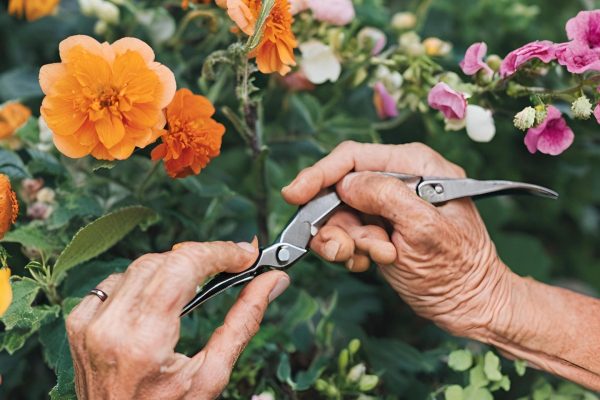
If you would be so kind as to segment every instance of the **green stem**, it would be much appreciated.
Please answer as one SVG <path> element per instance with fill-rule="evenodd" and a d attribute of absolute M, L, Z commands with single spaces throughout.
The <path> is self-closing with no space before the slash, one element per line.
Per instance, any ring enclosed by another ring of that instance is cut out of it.
<path fill-rule="evenodd" d="M 138 187 L 136 191 L 135 195 L 138 200 L 141 200 L 145 191 L 145 190 L 148 185 L 150 181 L 157 171 L 159 166 L 160 166 L 160 162 L 154 162 L 154 163 L 152 167 L 148 172 Z"/>

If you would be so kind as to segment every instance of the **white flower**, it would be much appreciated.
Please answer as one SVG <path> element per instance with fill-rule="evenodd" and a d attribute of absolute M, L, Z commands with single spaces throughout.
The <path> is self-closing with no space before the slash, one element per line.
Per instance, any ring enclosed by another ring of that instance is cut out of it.
<path fill-rule="evenodd" d="M 448 131 L 458 131 L 464 129 L 466 125 L 466 119 L 447 119 L 446 117 L 445 122 L 445 130 Z"/>
<path fill-rule="evenodd" d="M 403 34 L 399 37 L 399 44 L 401 48 L 409 54 L 415 56 L 421 55 L 425 53 L 425 49 L 422 43 L 419 35 L 415 31 L 411 31 Z"/>
<path fill-rule="evenodd" d="M 53 203 L 55 199 L 55 193 L 53 189 L 46 187 L 44 187 L 38 191 L 36 195 L 36 201 L 41 202 L 49 204 Z"/>
<path fill-rule="evenodd" d="M 387 90 L 391 93 L 398 92 L 402 86 L 404 79 L 401 73 L 397 71 L 392 71 L 387 67 L 383 65 L 379 65 L 375 72 L 375 80 L 383 83 Z"/>
<path fill-rule="evenodd" d="M 98 18 L 108 24 L 116 24 L 119 22 L 120 14 L 119 8 L 114 4 L 107 1 L 100 1 L 96 6 L 96 14 Z"/>
<path fill-rule="evenodd" d="M 474 141 L 479 142 L 488 142 L 492 140 L 495 135 L 496 130 L 491 111 L 476 105 L 468 105 L 465 118 L 467 135 Z"/>
<path fill-rule="evenodd" d="M 39 134 L 39 142 L 36 146 L 38 150 L 46 152 L 51 150 L 53 147 L 53 133 L 47 125 L 43 117 L 40 116 L 38 120 Z"/>
<path fill-rule="evenodd" d="M 358 382 L 361 378 L 366 372 L 366 366 L 362 363 L 360 363 L 352 367 L 348 373 L 346 378 L 348 382 Z"/>
<path fill-rule="evenodd" d="M 101 20 L 98 20 L 94 26 L 94 32 L 95 34 L 100 36 L 104 35 L 107 31 L 108 29 L 108 25 L 105 21 Z"/>
<path fill-rule="evenodd" d="M 592 105 L 589 99 L 584 95 L 576 99 L 572 104 L 571 108 L 576 118 L 585 119 L 589 119 L 592 114 Z"/>
<path fill-rule="evenodd" d="M 523 131 L 534 126 L 536 118 L 536 111 L 532 106 L 528 106 L 514 116 L 513 122 L 515 127 Z"/>
<path fill-rule="evenodd" d="M 258 395 L 253 395 L 251 399 L 252 400 L 275 400 L 275 398 L 273 394 L 269 392 L 264 392 Z"/>
<path fill-rule="evenodd" d="M 408 12 L 401 12 L 395 14 L 392 18 L 391 24 L 394 29 L 400 30 L 411 29 L 415 27 L 417 22 L 415 14 Z"/>
<path fill-rule="evenodd" d="M 300 45 L 299 47 L 302 54 L 302 59 L 301 63 L 303 72 L 311 83 L 316 84 L 321 84 L 327 81 L 336 82 L 341 73 L 341 65 L 339 61 L 331 48 L 321 42 L 315 40 L 311 40 Z"/>
<path fill-rule="evenodd" d="M 146 10 L 139 11 L 136 15 L 138 22 L 146 28 L 153 44 L 159 45 L 165 42 L 171 38 L 175 32 L 176 28 L 175 22 L 173 18 L 166 9 L 162 8 Z"/>
<path fill-rule="evenodd" d="M 82 14 L 86 16 L 95 16 L 96 14 L 96 10 L 98 9 L 98 5 L 103 1 L 101 0 L 79 0 L 79 6 Z"/>

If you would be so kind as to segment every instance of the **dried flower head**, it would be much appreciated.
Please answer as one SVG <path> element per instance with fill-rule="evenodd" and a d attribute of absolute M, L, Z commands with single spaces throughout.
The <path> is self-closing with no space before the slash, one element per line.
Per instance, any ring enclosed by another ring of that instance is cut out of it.
<path fill-rule="evenodd" d="M 528 129 L 534 126 L 536 119 L 536 111 L 532 106 L 528 106 L 515 115 L 513 121 L 515 127 L 523 131 Z"/>

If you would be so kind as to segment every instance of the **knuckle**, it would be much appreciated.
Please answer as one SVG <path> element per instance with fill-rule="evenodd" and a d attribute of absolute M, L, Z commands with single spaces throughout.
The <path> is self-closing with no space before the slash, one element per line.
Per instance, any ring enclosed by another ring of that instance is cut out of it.
<path fill-rule="evenodd" d="M 359 144 L 358 142 L 350 140 L 345 140 L 338 145 L 336 149 L 341 152 L 351 151 L 352 150 L 356 148 Z"/>
<path fill-rule="evenodd" d="M 77 311 L 78 306 L 67 316 L 65 323 L 67 334 L 71 339 L 76 339 L 80 336 L 84 329 L 85 325 L 78 312 Z"/>

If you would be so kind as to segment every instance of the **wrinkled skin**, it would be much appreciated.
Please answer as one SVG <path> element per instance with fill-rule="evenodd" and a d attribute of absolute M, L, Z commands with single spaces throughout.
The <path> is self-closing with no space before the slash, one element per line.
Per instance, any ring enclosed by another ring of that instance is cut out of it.
<path fill-rule="evenodd" d="M 398 172 L 426 176 L 465 178 L 464 171 L 424 145 L 418 143 L 394 146 L 345 142 L 339 146 L 328 156 L 305 170 L 282 192 L 286 200 L 293 204 L 304 204 L 321 189 L 335 184 L 340 197 L 351 209 L 341 211 L 332 217 L 312 242 L 312 248 L 329 261 L 346 262 L 346 267 L 358 273 L 370 267 L 370 258 L 377 263 L 383 276 L 406 302 L 419 314 L 457 335 L 472 336 L 490 324 L 502 302 L 501 291 L 508 270 L 499 260 L 494 246 L 472 201 L 468 199 L 449 202 L 442 206 L 436 207 L 418 198 L 414 190 L 398 179 L 364 171 Z"/>
<path fill-rule="evenodd" d="M 97 296 L 86 296 L 67 318 L 67 331 L 75 368 L 75 381 L 78 399 L 212 399 L 217 397 L 228 383 L 232 368 L 243 349 L 257 331 L 268 304 L 288 286 L 290 280 L 284 272 L 273 271 L 262 275 L 246 286 L 226 317 L 224 324 L 213 333 L 204 349 L 192 356 L 176 353 L 174 348 L 179 338 L 180 322 L 179 315 L 183 307 L 193 296 L 198 285 L 211 275 L 222 271 L 239 272 L 251 265 L 258 255 L 257 249 L 248 243 L 237 245 L 233 243 L 217 242 L 213 243 L 186 243 L 167 253 L 145 255 L 133 262 L 124 274 L 113 274 L 97 286 L 110 296 L 103 304 Z"/>
<path fill-rule="evenodd" d="M 436 207 L 422 200 L 405 184 L 397 179 L 364 171 L 383 171 L 442 177 L 465 177 L 464 171 L 423 144 L 415 143 L 396 146 L 345 142 L 316 164 L 302 171 L 282 193 L 287 201 L 297 205 L 306 203 L 323 188 L 335 185 L 338 195 L 350 208 L 334 215 L 311 242 L 312 249 L 329 261 L 345 262 L 347 268 L 356 272 L 367 270 L 371 260 L 377 263 L 382 274 L 399 295 L 419 314 L 454 334 L 481 341 L 496 347 L 506 356 L 526 360 L 529 365 L 558 375 L 595 390 L 600 390 L 600 300 L 518 276 L 501 262 L 473 203 L 469 199 L 458 200 Z"/>

